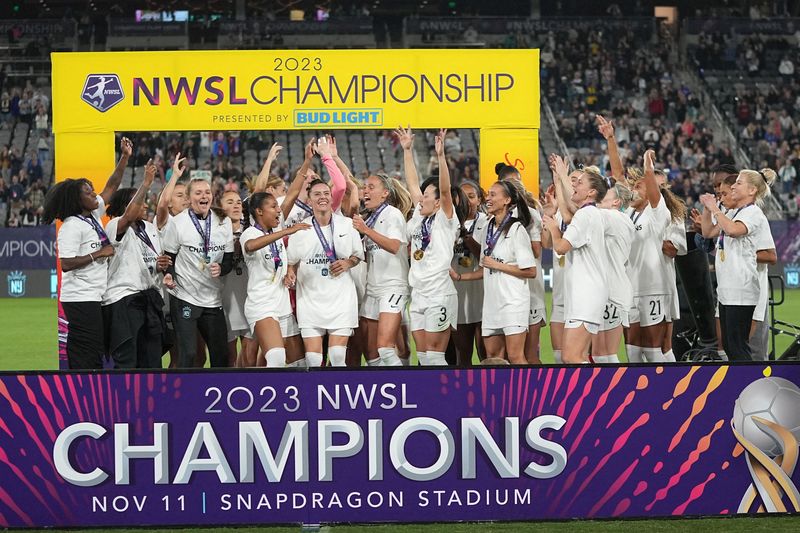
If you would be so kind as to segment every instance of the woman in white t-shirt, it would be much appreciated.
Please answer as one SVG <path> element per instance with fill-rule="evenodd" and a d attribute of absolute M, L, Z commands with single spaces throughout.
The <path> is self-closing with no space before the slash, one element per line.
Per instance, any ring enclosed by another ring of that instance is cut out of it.
<path fill-rule="evenodd" d="M 477 183 L 467 179 L 459 186 L 467 198 L 469 210 L 455 245 L 450 275 L 454 279 L 458 300 L 458 309 L 457 328 L 452 334 L 457 366 L 468 366 L 472 363 L 473 350 L 476 349 L 480 360 L 485 359 L 485 350 L 481 333 L 481 327 L 484 293 L 483 280 L 480 278 L 472 280 L 463 279 L 463 275 L 477 271 L 480 267 L 480 235 L 484 234 L 489 218 L 481 211 L 485 199 L 483 191 Z"/>
<path fill-rule="evenodd" d="M 271 368 L 280 368 L 286 366 L 305 366 L 302 342 L 296 320 L 292 312 L 288 289 L 294 282 L 294 278 L 287 276 L 288 260 L 283 238 L 309 228 L 308 224 L 298 223 L 289 228 L 282 228 L 283 213 L 272 194 L 260 192 L 251 196 L 249 200 L 249 215 L 254 223 L 241 234 L 240 241 L 248 271 L 247 295 L 244 310 L 246 318 L 264 355 L 259 357 L 257 363 L 249 366 L 267 366 Z"/>
<path fill-rule="evenodd" d="M 603 312 L 608 299 L 606 245 L 604 231 L 603 217 L 596 205 L 607 193 L 608 185 L 605 179 L 597 173 L 584 169 L 573 188 L 572 201 L 579 207 L 572 217 L 569 225 L 563 235 L 556 218 L 544 216 L 543 223 L 551 237 L 554 253 L 565 256 L 566 267 L 564 281 L 564 304 L 565 321 L 563 337 L 562 359 L 564 363 L 588 363 L 586 356 L 592 336 L 598 333 L 603 320 Z"/>
<path fill-rule="evenodd" d="M 180 360 L 179 367 L 186 368 L 193 366 L 197 353 L 197 334 L 198 330 L 208 348 L 212 367 L 228 367 L 227 326 L 222 305 L 222 278 L 232 270 L 234 246 L 231 222 L 219 208 L 212 208 L 212 196 L 210 184 L 205 179 L 192 179 L 187 187 L 191 207 L 172 218 L 163 240 L 164 252 L 172 258 L 172 264 L 164 278 L 164 283 L 172 292 L 171 311 Z"/>
<path fill-rule="evenodd" d="M 107 286 L 107 258 L 113 256 L 114 249 L 99 221 L 105 206 L 101 196 L 96 195 L 91 183 L 85 179 L 67 179 L 53 186 L 46 196 L 42 221 L 48 224 L 57 219 L 63 222 L 57 237 L 57 248 L 62 270 L 62 275 L 59 299 L 69 324 L 67 343 L 67 356 L 70 369 L 101 369 L 104 350 L 104 334 L 101 301 Z"/>
<path fill-rule="evenodd" d="M 244 308 L 247 295 L 248 279 L 248 273 L 239 240 L 244 228 L 243 222 L 242 201 L 237 191 L 226 191 L 222 196 L 220 203 L 225 214 L 231 221 L 234 243 L 233 267 L 230 273 L 224 278 L 222 297 L 228 332 L 228 361 L 230 367 L 250 367 L 255 366 L 258 347 L 257 343 L 253 341 L 252 331 L 245 316 Z M 240 349 L 237 343 L 241 343 Z"/>
<path fill-rule="evenodd" d="M 770 231 L 768 221 L 758 205 L 770 192 L 770 188 L 776 177 L 775 172 L 769 168 L 760 171 L 742 170 L 731 188 L 730 199 L 734 206 L 726 215 L 721 211 L 713 195 L 707 194 L 700 197 L 704 207 L 703 216 L 704 236 L 711 237 L 718 232 L 717 251 L 715 261 L 720 320 L 724 348 L 729 360 L 751 360 L 751 349 L 748 343 L 752 319 L 759 300 L 761 291 L 757 257 L 759 244 L 765 242 L 763 233 Z M 707 235 L 705 230 L 709 225 L 714 230 Z M 711 223 L 711 217 L 716 218 L 716 224 Z"/>
<path fill-rule="evenodd" d="M 322 180 L 315 180 L 309 185 L 308 199 L 314 215 L 310 219 L 312 228 L 297 232 L 290 237 L 287 252 L 290 279 L 296 276 L 297 294 L 297 317 L 305 347 L 307 367 L 319 367 L 322 363 L 323 336 L 328 336 L 328 353 L 331 366 L 345 366 L 348 340 L 358 325 L 358 301 L 355 284 L 349 270 L 363 260 L 363 249 L 360 236 L 353 226 L 352 220 L 334 213 L 331 187 Z"/>
<path fill-rule="evenodd" d="M 460 225 L 467 210 L 467 201 L 459 202 L 459 209 L 463 209 L 460 219 L 457 214 L 443 143 L 446 130 L 441 130 L 435 139 L 435 148 L 439 164 L 439 180 L 431 178 L 425 181 L 421 189 L 413 158 L 412 148 L 414 136 L 410 129 L 401 128 L 396 131 L 404 151 L 404 164 L 407 182 L 415 208 L 414 213 L 407 225 L 407 232 L 411 245 L 411 263 L 409 271 L 409 284 L 411 288 L 410 314 L 412 335 L 415 341 L 418 359 L 421 365 L 446 365 L 445 352 L 450 338 L 450 329 L 457 326 L 457 292 L 449 273 L 453 255 L 453 246 L 456 240 Z"/>
<path fill-rule="evenodd" d="M 458 276 L 462 279 L 475 279 L 483 277 L 484 297 L 482 313 L 482 331 L 487 357 L 506 358 L 513 364 L 524 364 L 528 361 L 524 352 L 529 322 L 530 308 L 530 291 L 528 287 L 528 279 L 536 276 L 535 261 L 527 228 L 531 222 L 529 210 L 524 198 L 510 180 L 501 180 L 492 185 L 488 192 L 486 206 L 490 219 L 485 231 L 481 235 L 481 269 L 473 273 Z"/>
<path fill-rule="evenodd" d="M 670 310 L 666 330 L 661 347 L 664 361 L 669 362 L 676 362 L 672 347 L 673 322 L 680 319 L 680 304 L 677 285 L 675 259 L 678 255 L 685 256 L 688 250 L 687 245 L 685 224 L 687 209 L 685 203 L 678 198 L 668 189 L 666 185 L 662 184 L 661 193 L 671 216 L 670 223 L 665 230 L 662 243 L 661 263 L 669 291 L 669 302 Z M 667 177 L 661 172 L 657 170 L 657 178 L 663 177 L 665 183 Z"/>
<path fill-rule="evenodd" d="M 383 174 L 376 174 L 368 177 L 365 183 L 364 200 L 366 209 L 365 218 L 358 214 L 353 216 L 353 226 L 363 237 L 367 266 L 366 287 L 360 311 L 365 326 L 367 363 L 371 366 L 399 366 L 403 364 L 398 355 L 397 340 L 408 297 L 408 241 L 406 233 L 406 215 L 412 207 L 409 194 L 398 181 Z"/>
<path fill-rule="evenodd" d="M 632 243 L 628 272 L 634 291 L 634 302 L 629 312 L 630 326 L 626 332 L 626 349 L 629 362 L 666 362 L 662 349 L 672 308 L 671 303 L 672 286 L 662 265 L 661 257 L 664 234 L 671 221 L 671 214 L 661 193 L 654 166 L 654 152 L 648 149 L 644 156 L 644 172 L 640 177 L 633 173 L 633 184 L 634 198 L 627 213 L 634 225 L 635 232 Z"/>
<path fill-rule="evenodd" d="M 139 189 L 120 189 L 112 197 L 106 212 L 111 218 L 105 229 L 116 252 L 109 260 L 107 288 L 103 297 L 102 306 L 108 351 L 117 368 L 161 368 L 165 329 L 161 291 L 161 274 L 169 265 L 169 258 L 161 254 L 161 241 L 156 226 L 146 219 L 147 211 L 145 200 L 157 170 L 151 159 L 145 167 L 144 179 Z"/>
<path fill-rule="evenodd" d="M 600 364 L 609 363 L 619 363 L 617 352 L 623 333 L 623 328 L 629 327 L 628 313 L 633 304 L 633 288 L 627 272 L 631 246 L 634 236 L 635 229 L 632 221 L 624 212 L 628 207 L 632 198 L 632 191 L 624 185 L 608 180 L 611 186 L 602 201 L 598 204 L 603 219 L 606 244 L 608 299 L 603 311 L 603 320 L 598 333 L 592 340 L 592 362 Z"/>

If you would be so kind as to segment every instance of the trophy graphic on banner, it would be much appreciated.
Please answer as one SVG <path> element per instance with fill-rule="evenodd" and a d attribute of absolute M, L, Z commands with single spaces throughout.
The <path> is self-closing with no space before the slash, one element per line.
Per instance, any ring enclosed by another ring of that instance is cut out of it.
<path fill-rule="evenodd" d="M 737 440 L 745 449 L 745 456 L 752 480 L 739 505 L 737 513 L 764 512 L 800 512 L 800 493 L 791 479 L 798 461 L 798 439 L 800 435 L 800 387 L 785 379 L 777 377 L 765 377 L 750 384 L 741 393 L 735 403 L 732 430 Z M 769 376 L 769 367 L 764 374 Z"/>

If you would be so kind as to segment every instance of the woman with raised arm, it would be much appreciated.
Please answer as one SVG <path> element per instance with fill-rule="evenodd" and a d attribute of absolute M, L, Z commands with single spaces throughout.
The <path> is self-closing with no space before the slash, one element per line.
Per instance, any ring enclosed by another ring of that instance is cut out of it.
<path fill-rule="evenodd" d="M 233 268 L 234 243 L 231 221 L 219 208 L 212 208 L 212 194 L 210 185 L 205 179 L 192 179 L 187 186 L 191 206 L 175 217 L 168 226 L 163 241 L 165 253 L 170 256 L 172 262 L 164 279 L 165 286 L 172 291 L 171 310 L 181 368 L 191 368 L 197 354 L 197 334 L 198 330 L 208 348 L 212 367 L 228 367 L 227 326 L 222 305 L 222 277 L 227 275 Z"/>
<path fill-rule="evenodd" d="M 460 186 L 468 201 L 468 211 L 454 248 L 454 256 L 452 261 L 450 274 L 454 281 L 458 299 L 458 309 L 457 328 L 452 334 L 457 366 L 471 366 L 473 353 L 476 348 L 480 360 L 485 359 L 485 349 L 481 332 L 481 325 L 483 313 L 484 290 L 482 278 L 468 280 L 463 277 L 478 270 L 480 261 L 481 235 L 485 234 L 488 218 L 482 211 L 485 200 L 483 191 L 478 183 L 467 179 Z"/>
<path fill-rule="evenodd" d="M 264 356 L 248 366 L 266 366 L 272 368 L 306 366 L 301 337 L 290 303 L 288 288 L 294 284 L 293 272 L 288 276 L 288 260 L 283 239 L 291 234 L 310 228 L 308 224 L 298 223 L 289 228 L 282 228 L 284 213 L 274 197 L 270 193 L 260 192 L 252 195 L 249 202 L 250 216 L 254 223 L 241 234 L 240 243 L 248 271 L 247 296 L 245 306 L 245 315 Z M 290 206 L 294 202 L 290 199 L 284 206 Z"/>
<path fill-rule="evenodd" d="M 564 275 L 564 304 L 565 321 L 563 337 L 562 358 L 564 363 L 586 363 L 589 346 L 593 335 L 598 333 L 602 321 L 604 307 L 608 299 L 606 248 L 603 220 L 596 203 L 602 201 L 608 189 L 605 179 L 598 174 L 583 170 L 577 180 L 570 200 L 579 206 L 563 234 L 556 219 L 545 215 L 543 222 L 551 237 L 554 253 L 565 256 L 566 268 Z"/>
<path fill-rule="evenodd" d="M 116 368 L 161 368 L 164 338 L 166 331 L 163 313 L 163 299 L 161 295 L 161 274 L 169 267 L 169 258 L 161 254 L 161 241 L 157 227 L 146 219 L 147 211 L 145 200 L 158 168 L 150 160 L 145 168 L 144 179 L 139 189 L 119 189 L 111 198 L 106 214 L 113 217 L 105 229 L 115 250 L 108 267 L 108 285 L 103 297 L 102 306 L 108 351 Z"/>
<path fill-rule="evenodd" d="M 169 180 L 159 196 L 156 211 L 156 225 L 159 231 L 164 232 L 169 221 L 190 206 L 185 184 L 179 181 L 186 169 L 186 165 L 183 164 L 187 158 L 181 158 L 181 154 L 177 153 L 174 159 Z"/>
<path fill-rule="evenodd" d="M 363 249 L 359 234 L 353 227 L 353 221 L 333 212 L 331 187 L 321 179 L 310 183 L 308 196 L 313 215 L 310 220 L 313 228 L 300 231 L 290 237 L 287 252 L 290 269 L 289 277 L 297 279 L 297 317 L 305 347 L 307 367 L 319 367 L 322 363 L 323 337 L 327 335 L 329 360 L 332 366 L 345 366 L 348 340 L 358 325 L 358 300 L 354 281 L 348 271 L 363 259 Z"/>
<path fill-rule="evenodd" d="M 715 264 L 718 285 L 717 289 L 723 345 L 728 358 L 732 360 L 750 360 L 752 351 L 748 343 L 753 315 L 761 297 L 761 285 L 758 264 L 759 249 L 767 239 L 764 234 L 770 232 L 769 223 L 759 205 L 767 195 L 771 194 L 770 188 L 776 177 L 776 172 L 767 168 L 758 171 L 742 170 L 731 188 L 730 199 L 733 207 L 726 214 L 720 209 L 713 195 L 707 194 L 700 197 L 704 207 L 703 216 L 704 236 L 708 237 L 718 233 L 717 249 Z M 716 225 L 711 222 L 712 216 L 716 219 Z"/>
<path fill-rule="evenodd" d="M 626 346 L 629 362 L 665 362 L 662 347 L 671 310 L 670 298 L 671 286 L 661 263 L 663 237 L 671 219 L 670 212 L 661 193 L 654 167 L 654 151 L 649 150 L 644 153 L 644 176 L 633 175 L 633 190 L 634 196 L 627 214 L 633 223 L 635 231 L 632 243 L 628 272 L 634 291 L 634 302 L 629 314 L 630 325 L 626 337 Z"/>
<path fill-rule="evenodd" d="M 398 181 L 382 174 L 368 176 L 365 186 L 366 219 L 357 213 L 353 218 L 353 227 L 363 235 L 367 268 L 366 289 L 360 312 L 366 323 L 367 363 L 371 366 L 402 366 L 397 351 L 397 338 L 408 297 L 408 241 L 406 233 L 406 214 L 411 208 L 411 197 Z"/>
<path fill-rule="evenodd" d="M 450 338 L 450 329 L 457 325 L 457 293 L 449 272 L 453 254 L 453 247 L 458 235 L 459 228 L 467 210 L 466 200 L 458 207 L 463 210 L 460 218 L 456 213 L 443 143 L 446 130 L 440 130 L 435 139 L 435 148 L 439 163 L 439 179 L 429 178 L 421 187 L 413 160 L 413 134 L 410 129 L 400 127 L 397 132 L 404 150 L 404 159 L 407 182 L 412 199 L 416 207 L 413 216 L 407 224 L 407 231 L 411 244 L 411 264 L 409 272 L 409 283 L 411 287 L 411 327 L 416 345 L 418 359 L 421 365 L 446 365 L 445 352 Z"/>
<path fill-rule="evenodd" d="M 106 207 L 101 196 L 96 194 L 90 181 L 83 179 L 67 179 L 53 186 L 46 195 L 42 222 L 49 224 L 57 219 L 63 222 L 57 237 L 57 249 L 62 272 L 59 300 L 69 323 L 67 342 L 68 365 L 70 369 L 101 369 L 104 350 L 103 337 L 104 333 L 101 301 L 107 287 L 107 258 L 113 256 L 115 250 L 98 220 Z"/>
<path fill-rule="evenodd" d="M 524 351 L 530 312 L 530 291 L 528 287 L 528 279 L 536 275 L 536 265 L 527 228 L 531 222 L 529 210 L 524 198 L 510 180 L 497 181 L 489 190 L 486 205 L 490 219 L 485 230 L 481 235 L 481 270 L 463 275 L 461 279 L 483 278 L 484 288 L 484 299 L 482 313 L 482 334 L 488 357 L 506 358 L 513 364 L 526 364 L 527 360 Z"/>

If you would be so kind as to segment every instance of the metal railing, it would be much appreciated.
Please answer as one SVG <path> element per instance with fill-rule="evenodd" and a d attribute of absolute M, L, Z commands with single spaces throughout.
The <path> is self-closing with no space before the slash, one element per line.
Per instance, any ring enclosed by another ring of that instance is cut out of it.
<path fill-rule="evenodd" d="M 559 134 L 558 127 L 551 109 L 546 99 L 541 99 L 541 105 L 547 121 L 553 133 L 557 148 L 561 155 L 571 162 L 570 152 Z"/>

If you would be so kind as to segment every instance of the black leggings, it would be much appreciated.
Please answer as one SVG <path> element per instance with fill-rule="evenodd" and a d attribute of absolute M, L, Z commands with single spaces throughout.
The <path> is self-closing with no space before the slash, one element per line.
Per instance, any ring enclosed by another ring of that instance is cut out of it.
<path fill-rule="evenodd" d="M 103 317 L 100 302 L 91 302 L 62 302 L 62 306 L 68 322 L 67 350 L 68 364 L 70 370 L 95 369 L 103 369 L 102 359 L 105 352 L 104 339 Z"/>
<path fill-rule="evenodd" d="M 752 354 L 749 342 L 752 318 L 756 306 L 726 305 L 719 303 L 719 310 L 723 347 L 729 360 L 747 361 L 752 360 Z"/>
<path fill-rule="evenodd" d="M 227 327 L 223 307 L 209 308 L 196 306 L 174 297 L 170 297 L 170 309 L 179 355 L 178 368 L 189 368 L 193 367 L 197 349 L 197 332 L 199 331 L 208 348 L 212 367 L 228 367 Z"/>

